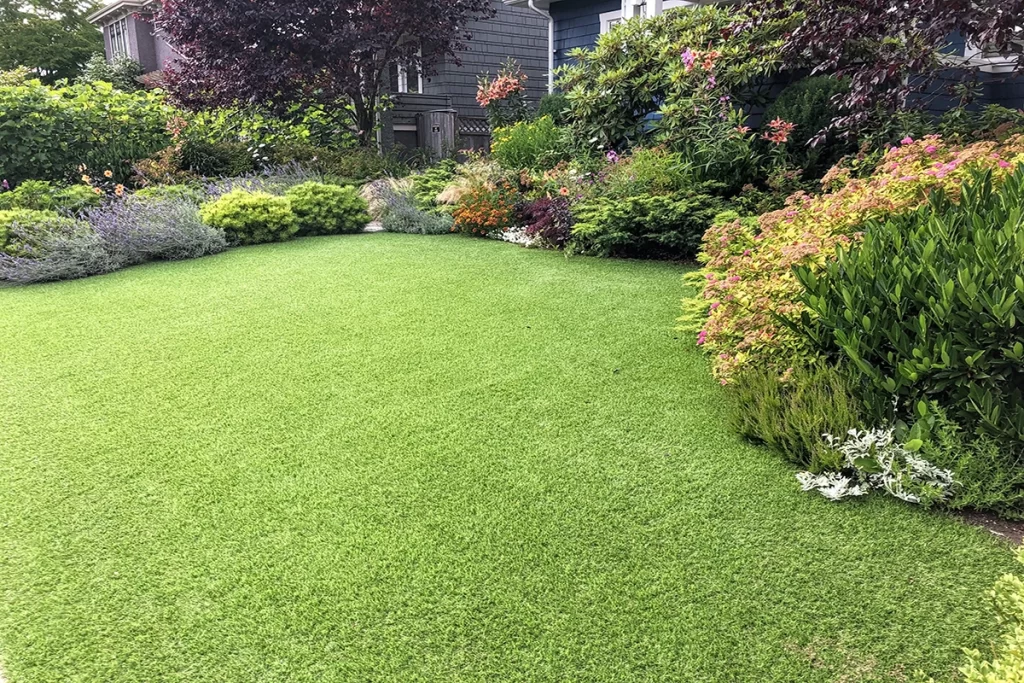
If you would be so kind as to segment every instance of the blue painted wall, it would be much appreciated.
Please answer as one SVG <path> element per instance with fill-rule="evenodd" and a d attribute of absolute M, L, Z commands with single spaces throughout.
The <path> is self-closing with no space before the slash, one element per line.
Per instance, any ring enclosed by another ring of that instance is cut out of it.
<path fill-rule="evenodd" d="M 619 10 L 621 6 L 621 0 L 562 0 L 551 5 L 551 13 L 555 21 L 555 34 L 556 66 L 561 66 L 569 62 L 568 53 L 571 49 L 578 47 L 592 47 L 600 34 L 600 13 Z"/>

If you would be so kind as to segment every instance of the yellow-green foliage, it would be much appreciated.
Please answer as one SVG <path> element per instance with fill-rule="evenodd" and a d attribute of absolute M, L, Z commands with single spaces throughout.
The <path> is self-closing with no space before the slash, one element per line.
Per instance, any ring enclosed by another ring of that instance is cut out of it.
<path fill-rule="evenodd" d="M 515 171 L 526 169 L 542 169 L 551 167 L 560 160 L 558 152 L 559 141 L 561 133 L 550 116 L 543 116 L 533 121 L 521 121 L 509 126 L 495 129 L 492 134 L 491 155 L 504 168 Z"/>
<path fill-rule="evenodd" d="M 371 219 L 368 210 L 368 202 L 351 186 L 344 187 L 312 181 L 294 186 L 287 191 L 286 196 L 291 201 L 291 207 L 299 221 L 299 235 L 315 235 L 360 232 Z"/>
<path fill-rule="evenodd" d="M 242 245 L 278 241 L 282 241 L 294 235 L 299 230 L 299 223 L 288 198 L 276 196 L 262 192 L 250 192 L 243 190 L 234 190 L 204 205 L 201 209 L 200 214 L 203 221 L 210 226 L 223 230 L 231 243 Z"/>
<path fill-rule="evenodd" d="M 941 188 L 958 200 L 961 185 L 975 169 L 991 169 L 995 182 L 1001 182 L 1018 162 L 1024 161 L 1024 135 L 1017 135 L 1003 142 L 982 142 L 963 147 L 950 146 L 935 135 L 917 141 L 905 140 L 903 146 L 888 150 L 872 177 L 854 180 L 845 172 L 834 169 L 823 180 L 827 187 L 842 186 L 832 193 L 814 197 L 799 193 L 789 198 L 784 209 L 761 216 L 756 228 L 737 222 L 717 224 L 704 235 L 703 267 L 698 277 L 703 294 L 685 303 L 685 318 L 697 324 L 699 342 L 712 356 L 716 376 L 726 383 L 735 371 L 749 364 L 774 366 L 782 370 L 813 355 L 808 341 L 779 322 L 776 315 L 795 319 L 807 310 L 799 301 L 804 289 L 793 273 L 793 266 L 806 266 L 816 272 L 835 255 L 837 246 L 859 239 L 864 222 L 897 214 L 923 206 L 932 190 Z"/>

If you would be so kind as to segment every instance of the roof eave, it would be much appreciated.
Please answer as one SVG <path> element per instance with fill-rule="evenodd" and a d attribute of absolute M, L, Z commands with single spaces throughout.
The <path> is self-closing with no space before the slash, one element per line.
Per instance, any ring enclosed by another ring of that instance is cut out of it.
<path fill-rule="evenodd" d="M 91 23 L 96 24 L 109 17 L 122 11 L 128 12 L 144 8 L 146 5 L 151 4 L 150 0 L 117 0 L 100 9 L 96 12 L 86 18 Z"/>

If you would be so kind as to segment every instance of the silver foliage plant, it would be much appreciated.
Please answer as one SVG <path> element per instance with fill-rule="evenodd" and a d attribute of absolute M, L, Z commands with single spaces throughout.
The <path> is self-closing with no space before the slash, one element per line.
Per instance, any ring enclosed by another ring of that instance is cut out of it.
<path fill-rule="evenodd" d="M 828 434 L 823 435 L 829 446 L 842 456 L 843 470 L 817 474 L 803 471 L 796 476 L 804 491 L 816 490 L 829 500 L 838 501 L 845 498 L 863 496 L 875 490 L 883 491 L 899 499 L 910 503 L 928 505 L 948 500 L 952 496 L 955 483 L 952 471 L 939 468 L 914 453 L 896 440 L 894 431 L 878 429 L 861 431 L 852 428 L 844 439 Z"/>

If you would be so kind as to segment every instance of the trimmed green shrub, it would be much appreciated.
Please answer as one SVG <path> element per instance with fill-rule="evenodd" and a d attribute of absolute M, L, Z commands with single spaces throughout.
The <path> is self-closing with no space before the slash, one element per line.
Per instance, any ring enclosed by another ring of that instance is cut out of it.
<path fill-rule="evenodd" d="M 833 133 L 828 134 L 825 140 L 813 146 L 808 143 L 841 114 L 832 101 L 836 95 L 848 92 L 849 86 L 845 81 L 828 76 L 814 76 L 796 82 L 784 89 L 765 111 L 764 121 L 780 119 L 796 125 L 785 148 L 791 164 L 803 170 L 805 178 L 819 178 L 845 155 L 855 152 L 857 148 L 855 139 L 840 139 Z"/>
<path fill-rule="evenodd" d="M 604 197 L 583 202 L 573 207 L 575 222 L 568 248 L 571 252 L 592 255 L 643 258 L 693 259 L 697 254 L 705 231 L 712 223 L 716 215 L 725 208 L 722 199 L 709 195 L 643 196 L 632 196 L 621 200 Z"/>
<path fill-rule="evenodd" d="M 744 437 L 769 446 L 793 463 L 817 472 L 841 467 L 840 458 L 824 439 L 823 434 L 841 435 L 862 425 L 861 404 L 855 393 L 855 384 L 848 371 L 823 364 L 793 368 L 781 378 L 777 373 L 758 368 L 748 369 L 739 374 L 726 388 L 731 401 L 731 423 L 735 430 Z"/>
<path fill-rule="evenodd" d="M 505 169 L 516 171 L 524 169 L 539 169 L 550 168 L 563 158 L 559 154 L 561 134 L 551 117 L 545 116 L 532 121 L 521 121 L 507 127 L 495 129 L 492 134 L 491 156 Z"/>
<path fill-rule="evenodd" d="M 299 221 L 299 235 L 317 235 L 341 233 L 353 233 L 362 231 L 371 218 L 368 212 L 368 204 L 353 187 L 344 187 L 316 182 L 307 182 L 290 188 L 286 193 L 286 197 L 290 200 L 292 209 Z"/>
<path fill-rule="evenodd" d="M 0 193 L 0 210 L 21 209 L 28 209 L 40 211 L 61 211 L 76 213 L 88 207 L 97 205 L 102 202 L 102 196 L 97 194 L 90 186 L 82 185 L 59 187 L 47 181 L 28 180 L 24 182 L 12 191 Z"/>
<path fill-rule="evenodd" d="M 292 210 L 290 200 L 263 192 L 248 192 L 244 190 L 234 190 L 204 205 L 200 211 L 201 218 L 207 225 L 223 230 L 230 243 L 240 245 L 255 244 L 285 240 L 295 235 L 299 228 L 298 218 Z"/>
<path fill-rule="evenodd" d="M 996 189 L 990 172 L 976 173 L 963 185 L 958 205 L 941 188 L 933 191 L 927 204 L 913 213 L 868 223 L 863 241 L 838 250 L 838 256 L 817 273 L 805 265 L 794 269 L 806 291 L 802 299 L 812 314 L 804 313 L 798 327 L 820 350 L 845 359 L 865 377 L 867 407 L 878 422 L 891 421 L 893 400 L 906 415 L 920 402 L 936 401 L 955 422 L 971 430 L 980 429 L 1024 452 L 1024 270 L 1024 167 L 1020 167 Z"/>

